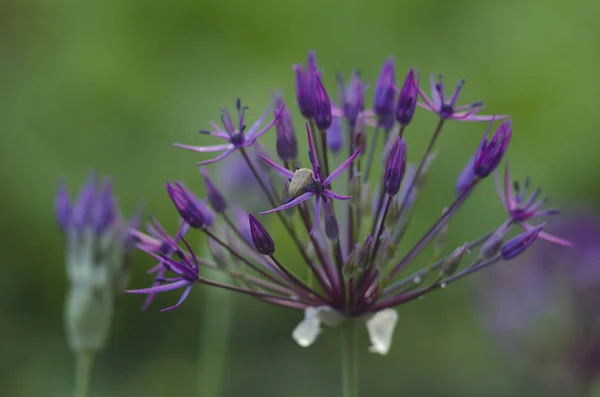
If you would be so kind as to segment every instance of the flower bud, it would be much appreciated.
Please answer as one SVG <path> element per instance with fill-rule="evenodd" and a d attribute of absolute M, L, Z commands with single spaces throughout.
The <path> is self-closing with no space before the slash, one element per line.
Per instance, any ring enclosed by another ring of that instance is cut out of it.
<path fill-rule="evenodd" d="M 520 234 L 514 238 L 506 242 L 500 249 L 500 254 L 504 260 L 509 260 L 514 258 L 519 255 L 532 245 L 535 241 L 545 226 L 545 223 L 544 223 L 532 229 Z"/>
<path fill-rule="evenodd" d="M 497 166 L 501 161 L 504 154 L 509 144 L 512 132 L 511 120 L 507 120 L 502 123 L 496 131 L 489 142 L 486 140 L 493 121 L 492 119 L 483 137 L 479 148 L 476 154 L 473 171 L 476 176 L 483 178 L 489 175 Z"/>
<path fill-rule="evenodd" d="M 317 126 L 321 130 L 327 130 L 331 126 L 332 122 L 332 112 L 330 99 L 321 81 L 320 77 L 316 74 L 315 102 L 315 109 L 313 118 Z"/>
<path fill-rule="evenodd" d="M 383 65 L 375 86 L 374 101 L 374 113 L 381 119 L 385 120 L 389 123 L 390 119 L 393 124 L 394 103 L 395 95 L 395 77 L 394 62 L 391 56 Z"/>
<path fill-rule="evenodd" d="M 398 103 L 397 103 L 395 116 L 400 125 L 405 126 L 409 124 L 412 119 L 416 105 L 418 93 L 418 71 L 416 74 L 413 68 L 411 68 L 406 78 L 400 93 Z"/>
<path fill-rule="evenodd" d="M 344 142 L 344 137 L 341 119 L 336 117 L 332 119 L 332 123 L 330 127 L 327 131 L 327 136 L 326 134 L 327 141 L 327 145 L 329 149 L 332 153 L 337 153 L 343 148 Z"/>
<path fill-rule="evenodd" d="M 250 228 L 253 242 L 258 252 L 264 255 L 272 255 L 275 251 L 275 246 L 273 241 L 271 237 L 264 227 L 260 223 L 253 215 L 249 214 Z"/>
<path fill-rule="evenodd" d="M 200 200 L 190 192 L 179 182 L 176 182 L 172 184 L 167 182 L 166 187 L 167 191 L 172 201 L 183 220 L 189 224 L 191 228 L 200 229 L 206 227 L 206 218 L 199 206 Z"/>
<path fill-rule="evenodd" d="M 398 193 L 405 170 L 406 160 L 406 146 L 405 141 L 401 138 L 396 138 L 388 159 L 384 177 L 384 187 L 386 191 L 390 196 L 394 196 Z"/>
<path fill-rule="evenodd" d="M 475 155 L 473 155 L 461 173 L 457 180 L 456 185 L 456 193 L 458 197 L 469 187 L 476 177 L 474 171 Z"/>
<path fill-rule="evenodd" d="M 356 123 L 357 119 L 364 108 L 364 97 L 365 87 L 361 82 L 359 74 L 355 71 L 352 76 L 349 86 L 343 89 L 343 107 L 344 115 L 348 121 L 349 124 L 352 128 Z"/>
<path fill-rule="evenodd" d="M 217 213 L 221 213 L 225 211 L 227 207 L 227 202 L 225 198 L 218 189 L 217 189 L 209 175 L 208 171 L 204 166 L 200 170 L 204 180 L 207 192 L 207 198 L 213 210 Z"/>
<path fill-rule="evenodd" d="M 276 106 L 274 110 L 275 114 L 279 113 L 280 115 L 276 122 L 276 135 L 277 139 L 276 144 L 277 154 L 282 161 L 288 161 L 296 159 L 298 154 L 297 141 L 291 115 L 281 98 L 276 98 Z"/>

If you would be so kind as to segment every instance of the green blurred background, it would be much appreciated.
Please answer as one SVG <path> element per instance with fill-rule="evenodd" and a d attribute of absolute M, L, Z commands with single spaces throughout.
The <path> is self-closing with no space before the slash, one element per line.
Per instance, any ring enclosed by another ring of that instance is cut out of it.
<path fill-rule="evenodd" d="M 73 192 L 91 167 L 112 176 L 123 210 L 130 214 L 138 203 L 172 227 L 176 217 L 163 187 L 165 180 L 182 179 L 199 192 L 203 185 L 193 163 L 202 157 L 170 147 L 171 142 L 210 143 L 196 133 L 240 95 L 251 108 L 249 118 L 259 117 L 274 87 L 282 88 L 289 103 L 294 105 L 294 80 L 290 65 L 304 61 L 308 49 L 315 49 L 331 94 L 335 96 L 334 73 L 360 68 L 364 79 L 373 83 L 383 62 L 390 53 L 395 56 L 399 80 L 411 65 L 420 68 L 422 76 L 443 72 L 449 85 L 466 75 L 468 79 L 461 102 L 485 100 L 488 112 L 510 113 L 514 120 L 513 143 L 508 155 L 517 176 L 531 175 L 555 203 L 596 202 L 600 192 L 596 177 L 599 123 L 598 110 L 600 43 L 599 6 L 594 2 L 534 1 L 478 2 L 366 0 L 288 2 L 271 0 L 193 1 L 65 1 L 7 0 L 0 2 L 0 178 L 3 188 L 1 232 L 0 323 L 0 394 L 7 396 L 62 396 L 70 394 L 73 364 L 62 334 L 62 308 L 66 286 L 63 259 L 63 238 L 54 221 L 53 204 L 57 178 L 66 177 Z M 471 301 L 472 279 L 399 309 L 399 321 L 391 354 L 383 358 L 368 353 L 366 331 L 361 336 L 361 388 L 363 396 L 486 396 L 531 395 L 501 358 L 491 337 L 484 332 Z M 139 295 L 120 298 L 109 347 L 99 358 L 95 372 L 93 396 L 195 396 L 200 337 L 211 339 L 211 317 L 223 315 L 216 304 L 209 314 L 202 302 L 207 292 L 198 287 L 180 309 L 165 314 L 157 311 L 178 299 L 176 294 L 160 296 L 148 312 L 141 313 Z M 293 343 L 291 332 L 303 314 L 236 296 L 229 357 L 226 362 L 223 396 L 340 396 L 337 333 L 327 328 L 314 346 L 304 350 Z M 454 196 L 454 180 L 475 148 L 483 130 L 483 125 L 451 123 L 444 131 L 426 192 L 422 195 L 411 239 L 415 238 Z M 452 244 L 477 235 L 504 220 L 490 179 L 474 195 L 452 225 Z M 420 110 L 417 124 L 407 132 L 413 160 L 422 151 L 436 118 Z M 133 286 L 140 288 L 151 282 L 144 272 L 152 263 L 146 256 L 136 255 Z M 218 367 L 219 358 L 207 354 L 208 372 Z M 273 150 L 273 132 L 263 142 Z"/>

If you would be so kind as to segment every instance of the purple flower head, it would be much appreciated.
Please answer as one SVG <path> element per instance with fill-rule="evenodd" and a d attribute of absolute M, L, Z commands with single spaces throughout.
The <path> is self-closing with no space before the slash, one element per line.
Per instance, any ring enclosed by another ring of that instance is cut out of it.
<path fill-rule="evenodd" d="M 384 186 L 386 191 L 390 196 L 394 196 L 398 193 L 404 173 L 406 164 L 406 144 L 404 139 L 398 137 L 395 141 L 389 156 L 384 177 Z"/>
<path fill-rule="evenodd" d="M 395 115 L 397 120 L 401 126 L 407 126 L 412 119 L 416 106 L 418 94 L 418 85 L 419 81 L 418 70 L 415 74 L 414 68 L 411 68 L 405 80 L 402 88 L 400 92 L 398 103 L 397 103 Z"/>
<path fill-rule="evenodd" d="M 533 244 L 545 226 L 545 222 L 532 229 L 522 233 L 514 238 L 506 242 L 500 249 L 500 254 L 504 260 L 509 260 L 514 258 L 522 253 Z"/>
<path fill-rule="evenodd" d="M 308 60 L 306 70 L 301 63 L 293 66 L 296 76 L 296 95 L 299 108 L 303 116 L 308 119 L 313 117 L 315 114 L 315 107 L 318 71 L 315 54 L 314 51 L 310 51 L 308 55 Z"/>
<path fill-rule="evenodd" d="M 287 109 L 282 98 L 277 97 L 275 101 L 275 117 L 279 112 L 280 116 L 277 120 L 276 125 L 277 138 L 276 145 L 278 157 L 283 161 L 296 160 L 298 152 L 296 136 L 290 112 Z"/>
<path fill-rule="evenodd" d="M 209 160 L 198 162 L 197 165 L 204 165 L 214 163 L 225 158 L 238 149 L 249 147 L 253 145 L 257 139 L 269 130 L 276 122 L 284 108 L 280 109 L 280 112 L 275 114 L 275 118 L 264 126 L 262 124 L 272 109 L 270 104 L 265 111 L 257 121 L 248 129 L 245 123 L 245 113 L 248 108 L 242 105 L 240 99 L 238 99 L 236 105 L 238 113 L 238 123 L 236 127 L 233 122 L 227 109 L 223 107 L 221 119 L 224 128 L 219 127 L 216 123 L 210 122 L 215 131 L 203 130 L 199 132 L 225 140 L 226 144 L 210 146 L 193 146 L 175 143 L 174 146 L 188 150 L 202 153 L 215 152 L 223 152 L 218 156 Z"/>
<path fill-rule="evenodd" d="M 267 231 L 257 219 L 253 215 L 249 214 L 249 222 L 252 239 L 255 247 L 258 252 L 264 255 L 272 255 L 275 251 L 275 245 L 271 237 Z"/>
<path fill-rule="evenodd" d="M 383 65 L 375 86 L 373 110 L 380 120 L 385 120 L 388 125 L 391 118 L 393 124 L 393 118 L 395 99 L 395 74 L 393 58 L 389 57 Z"/>
<path fill-rule="evenodd" d="M 309 145 L 309 158 L 312 165 L 312 176 L 304 182 L 301 194 L 295 197 L 291 197 L 289 201 L 278 207 L 261 213 L 261 215 L 284 210 L 298 205 L 314 196 L 316 197 L 314 223 L 309 235 L 311 235 L 319 224 L 321 201 L 325 202 L 330 199 L 343 200 L 349 200 L 353 196 L 343 196 L 336 193 L 329 189 L 329 185 L 356 159 L 363 147 L 361 147 L 335 170 L 325 178 L 321 175 L 321 171 L 312 136 L 308 123 L 306 123 L 307 134 Z M 278 173 L 293 182 L 300 176 L 300 171 L 305 175 L 304 169 L 299 169 L 295 173 L 280 166 L 264 156 L 261 158 L 268 163 Z"/>
<path fill-rule="evenodd" d="M 207 168 L 202 167 L 200 171 L 203 177 L 205 184 L 207 192 L 207 198 L 213 210 L 217 213 L 224 212 L 227 208 L 227 202 L 225 198 L 219 190 L 217 189 L 209 175 Z"/>
<path fill-rule="evenodd" d="M 431 100 L 427 95 L 419 86 L 418 91 L 425 103 L 416 103 L 421 107 L 438 114 L 443 119 L 452 119 L 462 121 L 489 121 L 493 119 L 499 120 L 510 117 L 506 115 L 485 116 L 476 114 L 485 107 L 482 102 L 474 102 L 468 105 L 461 106 L 457 107 L 456 104 L 458 97 L 465 83 L 464 79 L 459 81 L 449 99 L 445 97 L 443 78 L 440 74 L 436 82 L 434 74 L 431 74 L 430 78 L 431 90 Z"/>
<path fill-rule="evenodd" d="M 327 131 L 326 140 L 327 145 L 329 149 L 332 153 L 337 153 L 343 148 L 344 144 L 344 133 L 341 121 L 341 119 L 336 117 L 337 118 L 333 118 L 332 123 L 330 127 Z"/>
<path fill-rule="evenodd" d="M 88 177 L 86 183 L 81 188 L 78 195 L 77 200 L 74 204 L 72 215 L 72 223 L 75 228 L 82 229 L 90 224 L 93 216 L 94 206 L 97 199 L 97 194 L 98 182 L 96 172 L 91 172 Z"/>
<path fill-rule="evenodd" d="M 94 205 L 95 209 L 92 213 L 92 222 L 94 231 L 99 235 L 108 229 L 116 220 L 118 210 L 114 199 L 111 180 L 107 178 L 103 181 L 99 191 L 98 192 Z"/>
<path fill-rule="evenodd" d="M 530 182 L 528 177 L 522 186 L 517 180 L 512 181 L 508 163 L 507 161 L 504 176 L 504 182 L 500 182 L 500 177 L 498 172 L 494 172 L 494 177 L 497 191 L 501 201 L 512 222 L 519 225 L 525 230 L 530 230 L 534 228 L 528 221 L 537 218 L 559 214 L 558 209 L 542 209 L 547 199 L 546 197 L 540 197 L 541 191 L 539 188 L 534 191 L 528 196 L 527 195 Z M 540 238 L 553 243 L 564 246 L 569 247 L 573 245 L 570 241 L 564 239 L 541 231 Z"/>
<path fill-rule="evenodd" d="M 309 165 L 297 160 L 298 146 L 290 113 L 279 96 L 274 98 L 275 121 L 261 128 L 267 113 L 250 129 L 244 123 L 245 108 L 238 106 L 239 120 L 235 126 L 227 111 L 223 112 L 223 127 L 214 126 L 211 134 L 226 140 L 226 145 L 205 148 L 185 147 L 189 150 L 223 152 L 214 162 L 239 149 L 240 166 L 222 168 L 224 173 L 213 181 L 235 185 L 231 191 L 220 185 L 218 191 L 207 178 L 208 200 L 217 212 L 217 216 L 178 182 L 168 185 L 169 193 L 182 218 L 206 237 L 212 259 L 195 258 L 198 265 L 222 271 L 233 279 L 229 282 L 216 281 L 196 275 L 192 253 L 184 253 L 180 262 L 175 248 L 162 252 L 191 272 L 179 271 L 175 287 L 165 287 L 164 276 L 175 266 L 161 257 L 154 288 L 187 288 L 192 282 L 240 292 L 269 303 L 305 311 L 305 319 L 293 332 L 294 339 L 302 346 L 310 345 L 321 331 L 320 324 L 334 325 L 347 318 L 366 322 L 374 353 L 386 354 L 389 349 L 397 315 L 393 308 L 439 290 L 464 277 L 517 254 L 531 242 L 534 234 L 544 239 L 544 232 L 525 221 L 542 210 L 519 193 L 502 198 L 509 215 L 500 225 L 489 225 L 490 233 L 473 236 L 443 256 L 449 242 L 445 237 L 453 217 L 458 215 L 473 191 L 500 164 L 510 140 L 511 124 L 507 121 L 488 139 L 489 127 L 478 149 L 457 182 L 457 195 L 451 194 L 443 212 L 421 236 L 404 236 L 414 231 L 411 225 L 416 201 L 432 168 L 431 163 L 437 152 L 436 144 L 447 119 L 474 121 L 491 120 L 495 117 L 478 115 L 481 103 L 458 107 L 457 100 L 463 83 L 446 100 L 442 81 L 433 81 L 431 101 L 420 89 L 417 68 L 409 70 L 400 90 L 396 86 L 393 60 L 387 59 L 376 82 L 373 109 L 365 109 L 364 96 L 367 85 L 355 72 L 347 86 L 342 85 L 340 106 L 332 103 L 324 85 L 312 51 L 306 65 L 294 65 L 298 105 L 306 120 Z M 418 94 L 424 99 L 424 106 L 440 116 L 423 156 L 412 166 L 406 167 L 407 138 L 413 135 L 404 130 L 413 124 Z M 311 283 L 304 280 L 306 272 L 294 272 L 276 257 L 274 244 L 269 234 L 254 217 L 236 209 L 241 202 L 247 206 L 250 198 L 256 198 L 261 208 L 249 212 L 273 213 L 280 225 L 278 239 L 288 239 L 287 249 L 308 268 Z M 277 131 L 277 157 L 268 156 L 257 138 L 275 124 Z M 406 273 L 431 244 L 438 261 L 411 274 Z M 531 232 L 505 243 L 510 228 L 518 225 Z M 399 244 L 414 241 L 411 246 L 399 250 Z M 490 217 L 476 217 L 481 223 L 491 222 Z M 273 171 L 284 177 L 283 181 L 273 178 Z M 246 192 L 240 192 L 239 186 L 250 185 Z M 349 153 L 347 158 L 338 158 L 342 151 Z M 312 136 L 316 128 L 320 132 L 317 140 Z M 343 119 L 347 120 L 348 128 L 342 127 Z M 362 156 L 365 144 L 369 150 Z"/>
<path fill-rule="evenodd" d="M 185 187 L 181 182 L 166 183 L 166 189 L 172 201 L 183 220 L 191 227 L 197 229 L 201 229 L 207 226 L 206 210 L 200 200 L 195 195 L 185 188 Z"/>
<path fill-rule="evenodd" d="M 323 85 L 319 76 L 316 76 L 315 104 L 315 109 L 313 118 L 317 127 L 321 130 L 327 130 L 331 126 L 332 122 L 332 111 L 331 102 L 327 93 Z"/>
<path fill-rule="evenodd" d="M 128 293 L 141 294 L 145 294 L 153 298 L 156 294 L 183 288 L 185 289 L 179 301 L 173 306 L 162 309 L 161 311 L 167 311 L 179 307 L 189 294 L 193 285 L 199 280 L 199 264 L 197 259 L 187 242 L 183 239 L 179 233 L 175 239 L 167 235 L 158 222 L 155 222 L 156 229 L 160 235 L 160 240 L 155 240 L 160 243 L 158 251 L 155 246 L 149 245 L 137 245 L 143 250 L 159 261 L 158 269 L 154 269 L 154 272 L 158 273 L 154 280 L 154 285 L 148 288 L 132 290 L 127 290 Z M 186 252 L 178 247 L 177 243 L 180 238 L 189 252 Z M 165 273 L 170 273 L 175 277 L 165 277 Z M 149 301 L 143 306 L 147 307 Z M 170 257 L 172 253 L 174 258 Z"/>
<path fill-rule="evenodd" d="M 493 118 L 489 124 L 484 134 L 478 150 L 476 154 L 473 166 L 473 170 L 476 176 L 480 178 L 484 178 L 494 171 L 502 159 L 510 142 L 512 131 L 511 121 L 507 120 L 502 123 L 488 142 L 487 138 L 490 129 L 493 123 Z"/>
<path fill-rule="evenodd" d="M 342 100 L 344 116 L 346 117 L 350 126 L 354 127 L 360 114 L 364 111 L 364 101 L 365 87 L 361 81 L 359 73 L 355 71 L 352 76 L 350 83 L 347 87 L 343 87 L 343 77 L 341 82 L 343 89 L 341 90 L 342 94 Z"/>

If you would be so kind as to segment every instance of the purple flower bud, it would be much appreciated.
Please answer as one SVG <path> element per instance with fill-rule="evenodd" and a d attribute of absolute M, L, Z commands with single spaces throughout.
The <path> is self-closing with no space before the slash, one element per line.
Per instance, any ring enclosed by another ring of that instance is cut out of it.
<path fill-rule="evenodd" d="M 523 252 L 528 248 L 534 243 L 538 236 L 545 226 L 545 222 L 536 227 L 523 233 L 508 241 L 501 247 L 500 252 L 501 255 L 504 260 L 509 260 L 514 258 Z"/>
<path fill-rule="evenodd" d="M 62 230 L 65 231 L 68 229 L 69 224 L 71 220 L 71 211 L 72 211 L 70 199 L 66 184 L 64 181 L 60 181 L 59 183 L 55 200 L 55 214 L 59 225 Z"/>
<path fill-rule="evenodd" d="M 331 103 L 328 95 L 323 85 L 319 76 L 317 74 L 316 78 L 315 101 L 315 105 L 314 120 L 317 126 L 321 130 L 327 130 L 331 126 L 332 122 L 332 114 Z"/>
<path fill-rule="evenodd" d="M 73 209 L 72 218 L 73 226 L 78 229 L 82 229 L 88 225 L 92 217 L 94 202 L 96 198 L 97 180 L 96 174 L 93 172 L 89 174 L 87 181 L 80 190 L 75 204 Z"/>
<path fill-rule="evenodd" d="M 416 74 L 413 68 L 411 68 L 404 82 L 402 89 L 401 88 L 399 99 L 397 104 L 395 116 L 400 125 L 405 126 L 409 124 L 412 119 L 415 109 L 417 101 L 418 89 L 418 71 Z"/>
<path fill-rule="evenodd" d="M 332 153 L 337 153 L 343 148 L 344 142 L 344 137 L 342 124 L 341 119 L 336 117 L 337 118 L 333 118 L 332 123 L 330 127 L 327 131 L 327 136 L 326 134 L 327 141 L 327 145 Z"/>
<path fill-rule="evenodd" d="M 456 183 L 456 190 L 457 196 L 460 196 L 470 185 L 474 181 L 475 177 L 474 169 L 475 155 L 473 155 L 459 176 Z"/>
<path fill-rule="evenodd" d="M 394 101 L 395 97 L 395 77 L 394 62 L 391 57 L 384 63 L 375 86 L 374 101 L 374 113 L 379 116 L 380 120 L 383 119 L 389 121 L 391 119 L 393 124 Z"/>
<path fill-rule="evenodd" d="M 404 139 L 397 137 L 389 155 L 384 177 L 384 187 L 387 193 L 392 196 L 396 195 L 399 191 L 402 179 L 404 174 L 406 161 L 406 145 Z"/>
<path fill-rule="evenodd" d="M 207 191 L 207 198 L 213 210 L 217 213 L 221 213 L 225 211 L 227 207 L 227 202 L 225 198 L 221 193 L 216 187 L 210 177 L 208 171 L 205 167 L 201 167 L 200 171 L 204 179 Z"/>
<path fill-rule="evenodd" d="M 298 152 L 296 137 L 291 115 L 281 98 L 277 98 L 274 113 L 280 115 L 276 122 L 276 133 L 277 139 L 276 144 L 277 154 L 282 161 L 296 160 Z"/>
<path fill-rule="evenodd" d="M 332 241 L 338 240 L 339 236 L 339 226 L 333 210 L 332 200 L 330 200 L 324 204 L 325 212 L 325 228 L 326 236 Z"/>
<path fill-rule="evenodd" d="M 364 110 L 364 96 L 365 88 L 360 79 L 358 72 L 354 72 L 349 86 L 343 90 L 343 106 L 344 114 L 350 125 L 350 126 L 354 126 L 360 113 Z"/>
<path fill-rule="evenodd" d="M 113 195 L 111 180 L 107 178 L 103 181 L 101 189 L 95 200 L 94 207 L 92 214 L 92 225 L 94 230 L 97 235 L 101 235 L 114 221 L 116 217 L 117 207 Z"/>
<path fill-rule="evenodd" d="M 316 57 L 314 51 L 309 51 L 307 66 L 306 70 L 301 64 L 294 65 L 293 68 L 296 74 L 296 94 L 299 108 L 302 114 L 306 118 L 312 118 L 315 113 L 315 99 L 316 81 L 318 77 L 318 70 L 316 62 Z"/>
<path fill-rule="evenodd" d="M 512 131 L 511 120 L 504 121 L 498 128 L 488 143 L 487 137 L 493 121 L 492 119 L 483 137 L 475 158 L 473 173 L 481 178 L 488 176 L 497 166 L 501 161 L 510 141 Z"/>
<path fill-rule="evenodd" d="M 199 206 L 199 200 L 179 182 L 172 183 L 167 183 L 166 186 L 167 191 L 172 201 L 183 220 L 193 228 L 200 229 L 204 228 L 206 225 L 206 218 Z"/>
<path fill-rule="evenodd" d="M 264 255 L 272 255 L 275 251 L 275 246 L 273 241 L 271 237 L 264 227 L 260 223 L 252 214 L 249 214 L 249 219 L 250 229 L 252 237 L 253 242 L 257 251 Z"/>

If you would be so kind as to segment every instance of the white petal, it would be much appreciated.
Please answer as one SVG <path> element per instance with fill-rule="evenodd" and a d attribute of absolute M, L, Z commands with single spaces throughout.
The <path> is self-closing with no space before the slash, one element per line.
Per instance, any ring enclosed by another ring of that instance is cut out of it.
<path fill-rule="evenodd" d="M 307 347 L 313 344 L 321 331 L 320 323 L 322 322 L 329 326 L 334 326 L 338 324 L 343 320 L 343 316 L 333 309 L 332 308 L 325 306 L 319 307 L 310 307 L 305 310 L 305 318 L 296 327 L 292 333 L 293 338 L 301 347 Z"/>
<path fill-rule="evenodd" d="M 391 347 L 392 337 L 398 317 L 397 312 L 393 309 L 386 309 L 377 313 L 367 321 L 366 325 L 372 346 L 369 348 L 370 352 L 377 353 L 381 355 L 386 355 Z"/>

